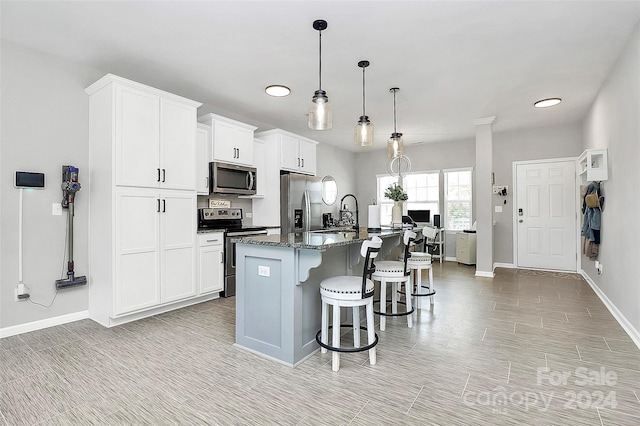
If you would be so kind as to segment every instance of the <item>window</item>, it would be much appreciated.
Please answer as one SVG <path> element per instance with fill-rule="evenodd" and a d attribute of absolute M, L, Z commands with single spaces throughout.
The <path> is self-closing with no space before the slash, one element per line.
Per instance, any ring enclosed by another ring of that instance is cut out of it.
<path fill-rule="evenodd" d="M 429 210 L 433 222 L 433 214 L 439 214 L 439 191 L 440 173 L 439 172 L 416 173 L 410 174 L 404 177 L 404 186 L 409 198 L 406 203 L 407 210 Z"/>
<path fill-rule="evenodd" d="M 408 199 L 405 203 L 405 214 L 408 209 L 414 210 L 430 210 L 432 219 L 434 214 L 439 214 L 439 194 L 440 174 L 438 170 L 434 172 L 427 172 L 413 173 L 403 177 L 401 184 L 407 193 Z M 398 178 L 388 175 L 379 175 L 377 178 L 377 196 L 381 211 L 380 219 L 382 224 L 391 224 L 391 210 L 393 206 L 393 201 L 384 197 L 385 190 L 393 183 L 398 183 Z"/>
<path fill-rule="evenodd" d="M 444 225 L 446 230 L 462 230 L 471 228 L 472 212 L 472 169 L 457 169 L 453 170 L 444 170 L 445 199 Z"/>

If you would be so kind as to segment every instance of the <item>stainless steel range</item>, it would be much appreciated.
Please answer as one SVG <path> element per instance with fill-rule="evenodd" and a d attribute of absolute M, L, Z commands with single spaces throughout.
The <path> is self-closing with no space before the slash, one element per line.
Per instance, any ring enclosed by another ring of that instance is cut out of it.
<path fill-rule="evenodd" d="M 242 220 L 243 216 L 241 208 L 202 208 L 198 210 L 198 230 L 209 230 L 218 229 L 224 231 L 224 255 L 225 259 L 224 266 L 224 289 L 220 296 L 227 297 L 234 296 L 236 289 L 236 257 L 235 244 L 231 242 L 231 239 L 241 236 L 263 235 L 267 233 L 266 227 L 242 226 Z"/>

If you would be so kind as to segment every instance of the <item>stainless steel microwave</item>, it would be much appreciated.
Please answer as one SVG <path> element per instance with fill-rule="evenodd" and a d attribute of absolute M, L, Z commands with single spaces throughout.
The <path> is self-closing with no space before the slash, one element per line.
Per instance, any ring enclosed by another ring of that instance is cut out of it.
<path fill-rule="evenodd" d="M 209 165 L 209 186 L 211 195 L 212 194 L 256 195 L 257 179 L 256 168 L 252 167 L 219 162 L 211 162 Z"/>

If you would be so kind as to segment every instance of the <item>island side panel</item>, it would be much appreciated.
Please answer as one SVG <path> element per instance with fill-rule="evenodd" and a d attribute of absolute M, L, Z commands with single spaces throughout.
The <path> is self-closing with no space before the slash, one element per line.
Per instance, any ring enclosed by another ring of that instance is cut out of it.
<path fill-rule="evenodd" d="M 292 296 L 295 277 L 295 253 L 293 248 L 240 244 L 236 244 L 236 268 L 237 278 L 236 301 L 236 344 L 293 365 L 294 364 L 293 335 L 294 302 Z M 269 268 L 268 276 L 261 275 L 260 268 Z"/>

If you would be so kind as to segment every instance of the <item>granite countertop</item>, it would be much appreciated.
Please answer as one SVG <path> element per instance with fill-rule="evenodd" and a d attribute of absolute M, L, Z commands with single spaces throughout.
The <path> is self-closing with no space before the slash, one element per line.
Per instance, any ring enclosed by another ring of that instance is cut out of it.
<path fill-rule="evenodd" d="M 294 248 L 324 250 L 328 248 L 358 243 L 362 242 L 373 236 L 378 236 L 382 238 L 400 235 L 404 234 L 404 229 L 382 229 L 382 231 L 377 233 L 367 231 L 367 228 L 361 227 L 357 232 L 353 230 L 323 230 L 320 232 L 314 232 L 292 233 L 281 235 L 265 235 L 246 237 L 241 237 L 231 240 L 235 243 Z"/>

